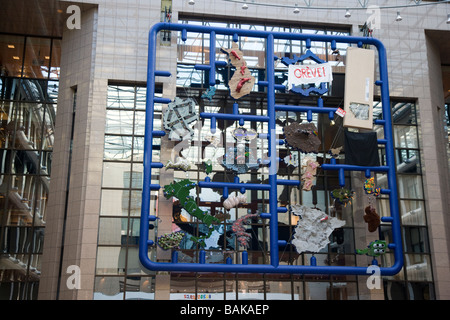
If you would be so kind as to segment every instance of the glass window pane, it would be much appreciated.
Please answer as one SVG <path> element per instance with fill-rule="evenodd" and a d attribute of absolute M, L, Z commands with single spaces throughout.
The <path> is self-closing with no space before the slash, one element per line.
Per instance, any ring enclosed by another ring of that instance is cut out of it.
<path fill-rule="evenodd" d="M 395 147 L 400 148 L 418 148 L 417 130 L 416 126 L 411 126 L 395 125 L 394 128 L 394 139 Z"/>
<path fill-rule="evenodd" d="M 124 274 L 125 270 L 125 248 L 117 247 L 98 247 L 97 251 L 96 272 L 97 275 L 110 274 Z"/>
<path fill-rule="evenodd" d="M 405 149 L 396 149 L 395 151 L 397 167 L 397 173 L 421 173 L 420 156 L 419 151 L 415 150 Z"/>
<path fill-rule="evenodd" d="M 133 119 L 134 115 L 133 111 L 129 110 L 114 110 L 108 109 L 106 112 L 106 120 L 105 133 L 116 134 L 116 135 L 121 134 L 133 134 Z"/>
<path fill-rule="evenodd" d="M 419 254 L 405 254 L 405 266 L 407 273 L 408 281 L 432 281 L 431 264 L 429 255 Z"/>
<path fill-rule="evenodd" d="M 99 221 L 99 228 L 98 245 L 117 245 L 126 244 L 127 229 L 128 219 L 126 218 L 111 218 L 101 217 Z"/>
<path fill-rule="evenodd" d="M 264 293 L 266 285 L 264 281 L 260 280 L 239 280 L 238 283 L 238 299 L 241 300 L 245 300 L 249 299 L 254 300 L 263 300 L 264 298 Z"/>
<path fill-rule="evenodd" d="M 417 175 L 398 175 L 398 182 L 399 196 L 400 198 L 423 199 L 423 195 L 422 182 L 421 176 Z"/>
<path fill-rule="evenodd" d="M 94 300 L 123 300 L 124 295 L 123 290 L 124 277 L 95 277 L 94 294 Z"/>
<path fill-rule="evenodd" d="M 400 200 L 400 208 L 402 223 L 404 225 L 426 225 L 425 206 L 424 201 L 406 200 Z"/>
<path fill-rule="evenodd" d="M 266 300 L 290 300 L 292 299 L 291 288 L 291 282 L 283 281 L 268 281 L 267 284 L 268 289 L 267 290 L 266 296 Z"/>
<path fill-rule="evenodd" d="M 44 113 L 44 105 L 33 103 L 18 103 L 14 105 L 15 112 L 14 116 L 16 124 L 15 129 L 15 148 L 24 150 L 37 149 L 41 148 L 42 130 L 42 121 Z"/>
<path fill-rule="evenodd" d="M 155 288 L 155 278 L 151 277 L 128 277 L 126 280 L 126 287 L 125 300 L 154 300 Z"/>
<path fill-rule="evenodd" d="M 128 215 L 128 198 L 129 190 L 107 190 L 103 189 L 101 196 L 101 204 L 100 215 L 126 216 Z"/>
<path fill-rule="evenodd" d="M 23 76 L 29 78 L 47 79 L 49 76 L 50 51 L 51 41 L 50 39 L 29 37 L 27 39 L 25 57 Z"/>
<path fill-rule="evenodd" d="M 108 101 L 107 108 L 133 109 L 135 104 L 135 91 L 134 87 L 122 86 L 108 86 Z"/>
<path fill-rule="evenodd" d="M 146 91 L 147 91 L 146 87 L 136 87 L 136 110 L 145 110 L 146 104 Z M 156 92 L 155 96 L 159 96 Z M 156 106 L 155 109 L 157 109 Z"/>
<path fill-rule="evenodd" d="M 305 282 L 305 299 L 308 300 L 329 300 L 330 298 L 330 283 L 326 282 Z"/>
<path fill-rule="evenodd" d="M 429 252 L 429 248 L 427 228 L 423 227 L 404 227 L 404 234 L 403 238 L 404 242 L 405 252 L 412 253 L 422 253 Z"/>
<path fill-rule="evenodd" d="M 20 77 L 22 73 L 24 42 L 25 38 L 20 36 L 2 35 L 0 38 L 0 55 L 1 67 L 0 72 L 1 76 Z"/>
<path fill-rule="evenodd" d="M 131 153 L 133 137 L 131 136 L 123 136 L 109 135 L 105 135 L 104 158 L 106 160 L 129 161 L 131 161 Z"/>
<path fill-rule="evenodd" d="M 130 188 L 130 175 L 131 165 L 130 163 L 110 162 L 104 162 L 103 167 L 103 178 L 102 187 Z"/>
<path fill-rule="evenodd" d="M 59 79 L 60 75 L 60 67 L 61 47 L 61 40 L 57 39 L 53 39 L 52 44 L 52 50 L 51 59 L 50 64 L 51 62 L 50 69 L 50 74 L 49 78 L 52 79 Z"/>
<path fill-rule="evenodd" d="M 414 103 L 398 102 L 394 103 L 393 102 L 392 111 L 394 124 L 416 124 L 416 108 Z"/>

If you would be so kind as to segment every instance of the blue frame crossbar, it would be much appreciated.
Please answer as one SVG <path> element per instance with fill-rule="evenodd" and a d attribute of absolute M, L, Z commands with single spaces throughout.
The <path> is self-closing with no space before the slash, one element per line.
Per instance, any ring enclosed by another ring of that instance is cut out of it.
<path fill-rule="evenodd" d="M 374 271 L 367 266 L 326 266 L 317 265 L 313 256 L 310 265 L 279 265 L 279 248 L 283 241 L 278 241 L 278 213 L 287 211 L 285 207 L 278 207 L 277 192 L 277 185 L 300 185 L 299 181 L 277 179 L 276 165 L 269 166 L 268 184 L 252 184 L 240 183 L 238 178 L 234 183 L 214 183 L 207 178 L 197 184 L 202 188 L 222 188 L 226 194 L 229 189 L 244 190 L 267 190 L 269 194 L 269 212 L 261 214 L 261 218 L 269 219 L 270 235 L 270 264 L 248 264 L 248 252 L 243 251 L 241 263 L 234 263 L 228 259 L 225 264 L 205 263 L 205 250 L 199 250 L 199 263 L 182 263 L 177 261 L 177 250 L 173 251 L 171 262 L 152 262 L 149 257 L 149 248 L 155 244 L 149 237 L 149 224 L 158 218 L 150 213 L 150 193 L 160 189 L 161 185 L 151 184 L 151 168 L 163 168 L 163 163 L 152 162 L 153 137 L 160 137 L 165 135 L 164 131 L 153 130 L 154 103 L 169 103 L 171 99 L 155 98 L 156 76 L 169 77 L 171 72 L 156 70 L 157 33 L 164 30 L 181 32 L 182 41 L 186 40 L 188 32 L 209 34 L 210 39 L 209 52 L 209 65 L 196 65 L 195 68 L 209 73 L 210 86 L 215 86 L 216 67 L 227 65 L 222 61 L 216 61 L 216 35 L 229 35 L 236 43 L 240 37 L 251 37 L 265 39 L 266 47 L 266 67 L 267 81 L 261 81 L 257 84 L 267 86 L 267 115 L 254 118 L 234 112 L 230 114 L 215 114 L 201 113 L 200 117 L 211 119 L 211 130 L 215 129 L 215 119 L 227 119 L 239 121 L 241 125 L 246 121 L 268 121 L 268 160 L 270 164 L 276 163 L 277 159 L 275 149 L 279 141 L 275 136 L 276 111 L 306 112 L 308 120 L 311 121 L 313 113 L 327 113 L 332 119 L 337 108 L 324 107 L 321 98 L 317 106 L 299 106 L 277 105 L 275 101 L 275 90 L 284 89 L 274 83 L 275 62 L 274 47 L 274 39 L 305 41 L 307 45 L 314 41 L 331 43 L 331 48 L 336 48 L 337 43 L 355 44 L 359 47 L 370 44 L 378 49 L 379 80 L 374 83 L 380 87 L 383 119 L 374 122 L 384 127 L 385 138 L 377 142 L 385 145 L 386 165 L 378 167 L 368 167 L 338 164 L 332 158 L 330 163 L 321 165 L 322 170 L 338 170 L 340 186 L 345 186 L 344 171 L 361 171 L 369 178 L 372 172 L 383 172 L 387 173 L 388 189 L 382 189 L 382 193 L 389 194 L 390 216 L 382 217 L 382 221 L 392 225 L 392 242 L 387 245 L 395 257 L 391 267 L 380 267 L 380 275 L 396 275 L 403 266 L 403 256 L 397 190 L 397 183 L 388 82 L 387 60 L 385 47 L 377 38 L 363 37 L 305 34 L 222 28 L 183 24 L 157 23 L 150 30 L 149 39 L 144 156 L 144 165 L 139 252 L 140 261 L 146 269 L 158 271 L 221 272 L 242 273 L 327 274 L 367 275 Z M 374 258 L 373 264 L 377 263 Z"/>

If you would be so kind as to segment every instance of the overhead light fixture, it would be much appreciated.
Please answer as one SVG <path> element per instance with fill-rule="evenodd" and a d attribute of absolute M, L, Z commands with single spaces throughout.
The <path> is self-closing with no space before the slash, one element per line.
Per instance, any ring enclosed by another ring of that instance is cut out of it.
<path fill-rule="evenodd" d="M 13 59 L 16 60 L 20 60 L 20 57 L 18 56 L 13 56 Z"/>
<path fill-rule="evenodd" d="M 194 5 L 195 3 L 195 1 L 193 0 L 189 0 L 188 4 L 190 5 Z"/>
<path fill-rule="evenodd" d="M 447 15 L 447 19 L 446 23 L 449 24 L 450 24 L 450 14 Z"/>
<path fill-rule="evenodd" d="M 345 14 L 345 18 L 350 18 L 351 16 L 351 14 L 349 10 L 347 9 Z"/>
<path fill-rule="evenodd" d="M 398 10 L 397 15 L 397 16 L 395 20 L 396 21 L 402 21 L 402 16 L 401 18 L 400 13 Z"/>
<path fill-rule="evenodd" d="M 248 6 L 245 2 L 242 6 L 243 11 L 244 10 L 247 10 L 248 8 Z"/>
<path fill-rule="evenodd" d="M 297 4 L 295 4 L 295 9 L 292 11 L 296 14 L 297 14 L 301 11 L 300 10 L 297 6 Z"/>
<path fill-rule="evenodd" d="M 50 56 L 45 56 L 44 58 L 47 60 L 51 59 L 50 58 Z"/>
<path fill-rule="evenodd" d="M 16 47 L 12 44 L 9 44 L 6 46 L 10 49 L 14 49 Z"/>

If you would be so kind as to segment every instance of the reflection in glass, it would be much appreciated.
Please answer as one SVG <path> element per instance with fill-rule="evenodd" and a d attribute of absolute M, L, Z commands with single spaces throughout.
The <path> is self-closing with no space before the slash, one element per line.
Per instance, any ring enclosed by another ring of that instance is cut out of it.
<path fill-rule="evenodd" d="M 424 208 L 425 203 L 423 201 L 409 200 L 400 200 L 400 208 L 402 223 L 404 225 L 426 225 L 425 206 Z"/>
<path fill-rule="evenodd" d="M 23 76 L 29 78 L 47 79 L 49 76 L 50 63 L 51 41 L 50 39 L 42 38 L 27 37 L 26 49 L 25 54 L 25 59 L 23 71 Z"/>
<path fill-rule="evenodd" d="M 106 115 L 106 120 L 105 133 L 116 134 L 133 134 L 133 119 L 134 115 L 133 111 L 126 110 L 122 110 L 108 109 Z"/>
<path fill-rule="evenodd" d="M 124 295 L 123 291 L 123 287 L 124 277 L 95 277 L 94 294 L 94 300 L 123 300 Z"/>
<path fill-rule="evenodd" d="M 24 46 L 24 37 L 19 36 L 7 35 L 2 35 L 0 38 L 0 76 L 19 77 L 22 75 L 23 54 Z"/>
<path fill-rule="evenodd" d="M 417 130 L 418 129 L 414 126 L 395 125 L 394 128 L 394 135 L 395 147 L 400 148 L 418 148 Z"/>
<path fill-rule="evenodd" d="M 98 245 L 120 245 L 126 242 L 127 228 L 128 222 L 127 218 L 118 218 L 114 217 L 114 218 L 101 217 L 99 220 L 99 228 Z"/>
<path fill-rule="evenodd" d="M 105 135 L 104 158 L 106 160 L 131 161 L 132 144 L 133 138 L 134 137 L 130 136 Z"/>
<path fill-rule="evenodd" d="M 409 281 L 432 281 L 432 277 L 430 259 L 429 255 L 415 254 L 405 254 L 405 265 Z"/>
<path fill-rule="evenodd" d="M 96 271 L 96 275 L 117 274 L 125 274 L 125 259 L 121 259 L 121 253 L 123 249 L 119 246 L 115 247 L 104 247 L 100 246 L 97 248 Z"/>
<path fill-rule="evenodd" d="M 153 300 L 155 292 L 155 281 L 154 277 L 126 277 L 125 296 L 125 300 Z"/>
<path fill-rule="evenodd" d="M 100 215 L 117 216 L 126 216 L 128 213 L 127 209 L 128 207 L 128 201 L 127 195 L 129 194 L 129 190 L 113 190 L 103 189 L 101 195 L 101 202 Z"/>

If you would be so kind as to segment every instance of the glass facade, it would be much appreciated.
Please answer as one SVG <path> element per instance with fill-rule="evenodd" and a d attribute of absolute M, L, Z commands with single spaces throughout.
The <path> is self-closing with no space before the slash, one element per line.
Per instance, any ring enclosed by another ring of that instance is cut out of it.
<path fill-rule="evenodd" d="M 100 215 L 94 299 L 154 299 L 154 273 L 144 271 L 140 265 L 138 257 L 138 247 L 140 223 L 140 214 L 142 187 L 143 153 L 143 146 L 145 115 L 145 106 L 146 88 L 141 86 L 124 86 L 111 84 L 108 88 L 108 102 L 106 116 L 105 141 Z M 159 148 L 155 146 L 154 157 L 158 156 Z M 161 108 L 156 108 L 156 115 L 161 114 Z"/>
<path fill-rule="evenodd" d="M 421 154 L 418 136 L 419 135 L 416 106 L 415 102 L 405 102 L 391 101 L 392 108 L 396 157 L 400 213 L 402 225 L 405 265 L 402 271 L 394 277 L 386 277 L 384 282 L 385 298 L 390 299 L 425 300 L 434 299 L 434 293 L 429 244 L 422 175 Z M 389 207 L 386 200 L 383 196 L 378 201 L 382 217 L 389 214 Z M 385 175 L 378 175 L 377 181 L 382 186 L 385 180 Z M 386 238 L 389 238 L 389 229 L 385 227 L 382 231 Z M 376 129 L 380 137 L 383 133 Z"/>
<path fill-rule="evenodd" d="M 0 34 L 0 114 L 1 118 L 0 141 L 0 299 L 13 300 L 31 300 L 37 297 L 46 219 L 46 210 L 50 179 L 59 75 L 60 39 L 54 38 L 43 38 Z"/>

